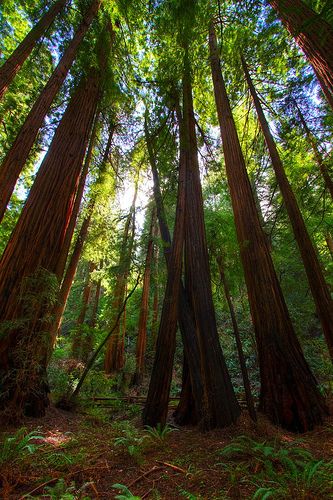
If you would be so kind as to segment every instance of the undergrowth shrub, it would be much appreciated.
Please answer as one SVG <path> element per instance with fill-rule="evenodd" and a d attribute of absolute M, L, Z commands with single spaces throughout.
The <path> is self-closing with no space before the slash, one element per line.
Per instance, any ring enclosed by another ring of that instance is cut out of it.
<path fill-rule="evenodd" d="M 219 464 L 229 473 L 229 480 L 236 489 L 240 483 L 251 485 L 255 487 L 253 498 L 263 500 L 270 498 L 291 498 L 295 500 L 303 500 L 311 498 L 330 498 L 329 494 L 333 492 L 333 461 L 318 460 L 307 450 L 299 446 L 295 446 L 295 442 L 290 444 L 258 442 L 247 436 L 240 436 L 218 453 L 223 457 L 232 459 L 232 464 L 223 463 Z"/>

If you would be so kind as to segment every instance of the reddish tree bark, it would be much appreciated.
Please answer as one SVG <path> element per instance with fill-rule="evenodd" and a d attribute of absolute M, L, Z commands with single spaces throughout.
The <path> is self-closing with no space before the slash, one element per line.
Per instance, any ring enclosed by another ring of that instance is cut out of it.
<path fill-rule="evenodd" d="M 236 421 L 240 413 L 240 409 L 234 393 L 230 377 L 225 362 L 219 340 L 217 329 L 212 295 L 208 253 L 206 240 L 199 166 L 197 154 L 197 145 L 190 73 L 190 64 L 186 54 L 183 81 L 183 100 L 184 142 L 186 146 L 186 214 L 185 237 L 185 286 L 192 308 L 200 352 L 201 372 L 204 393 L 203 398 L 204 411 L 201 426 L 205 430 L 218 427 L 224 427 Z"/>
<path fill-rule="evenodd" d="M 0 222 L 2 219 L 18 178 L 24 166 L 39 130 L 55 96 L 58 92 L 67 75 L 76 55 L 78 48 L 98 10 L 100 4 L 100 0 L 93 0 L 89 9 L 56 68 L 29 113 L 14 142 L 2 163 L 0 170 Z"/>
<path fill-rule="evenodd" d="M 57 15 L 64 7 L 68 0 L 57 0 L 30 31 L 24 39 L 5 62 L 0 69 L 0 99 L 2 98 L 8 87 L 23 64 L 30 54 L 39 39 L 41 38 L 51 25 Z"/>
<path fill-rule="evenodd" d="M 276 177 L 284 202 L 293 231 L 301 256 L 318 315 L 332 360 L 333 360 L 333 303 L 330 292 L 324 278 L 320 263 L 309 235 L 296 199 L 288 180 L 281 159 L 257 94 L 244 59 L 242 56 L 242 64 L 246 79 L 257 113 L 260 124 L 270 156 Z"/>
<path fill-rule="evenodd" d="M 150 228 L 149 230 L 147 251 L 146 255 L 143 279 L 143 284 L 140 309 L 138 329 L 138 334 L 136 346 L 136 368 L 133 379 L 133 385 L 140 385 L 142 382 L 145 369 L 145 358 L 147 339 L 147 324 L 148 318 L 149 296 L 150 289 L 151 269 L 154 248 L 153 231 L 155 223 L 155 209 L 152 209 L 151 214 Z"/>
<path fill-rule="evenodd" d="M 243 349 L 241 338 L 233 302 L 231 296 L 228 282 L 224 270 L 225 268 L 222 255 L 213 251 L 218 266 L 221 282 L 223 287 L 229 310 L 233 327 L 234 335 L 235 337 L 238 355 L 242 376 L 248 412 L 252 420 L 255 422 L 257 421 L 257 416 L 253 399 L 250 382 Z"/>
<path fill-rule="evenodd" d="M 86 147 L 99 94 L 99 73 L 94 69 L 87 78 L 83 79 L 73 95 L 57 129 L 52 142 L 39 170 L 21 215 L 0 261 L 0 293 L 2 298 L 0 306 L 0 320 L 3 333 L 0 342 L 1 385 L 3 389 L 0 402 L 0 407 L 14 413 L 22 411 L 32 415 L 43 415 L 47 403 L 46 366 L 51 340 L 45 333 L 48 329 L 50 309 L 46 310 L 41 295 L 35 303 L 33 311 L 25 310 L 24 302 L 28 296 L 21 294 L 25 284 L 43 270 L 54 277 L 67 228 L 70 220 Z M 33 293 L 39 294 L 38 283 Z M 26 382 L 22 384 L 22 376 Z"/>
<path fill-rule="evenodd" d="M 333 108 L 333 30 L 331 25 L 321 17 L 301 0 L 269 0 L 269 2 L 305 54 L 310 63 L 313 67 L 318 77 L 319 82 L 330 105 Z"/>
<path fill-rule="evenodd" d="M 237 234 L 257 343 L 261 383 L 260 403 L 259 407 L 273 422 L 293 431 L 303 432 L 313 428 L 316 424 L 320 424 L 327 412 L 326 405 L 318 389 L 316 381 L 304 357 L 298 340 L 293 328 L 271 257 L 259 220 L 248 176 L 222 74 L 214 27 L 211 22 L 209 34 L 210 55 L 215 98 L 223 145 L 226 169 L 234 214 Z"/>
<path fill-rule="evenodd" d="M 159 423 L 165 425 L 167 416 L 173 364 L 176 345 L 176 335 L 179 306 L 179 299 L 181 287 L 182 265 L 184 236 L 185 192 L 186 166 L 184 152 L 184 145 L 181 141 L 181 147 L 179 165 L 178 190 L 177 197 L 176 216 L 173 239 L 167 259 L 167 265 L 168 273 L 158 334 L 154 362 L 145 406 L 143 412 L 143 421 L 145 425 L 155 426 Z M 162 223 L 165 224 L 165 217 Z"/>
<path fill-rule="evenodd" d="M 111 318 L 110 323 L 114 329 L 112 336 L 108 340 L 105 354 L 104 367 L 105 373 L 109 375 L 122 369 L 124 364 L 124 350 L 123 335 L 121 334 L 120 321 L 115 324 L 115 320 L 123 306 L 126 289 L 126 286 L 130 268 L 133 247 L 135 226 L 135 206 L 137 194 L 137 181 L 136 183 L 134 197 L 125 225 L 121 246 L 119 264 L 119 270 L 116 281 L 111 308 Z M 132 234 L 129 233 L 132 227 Z"/>

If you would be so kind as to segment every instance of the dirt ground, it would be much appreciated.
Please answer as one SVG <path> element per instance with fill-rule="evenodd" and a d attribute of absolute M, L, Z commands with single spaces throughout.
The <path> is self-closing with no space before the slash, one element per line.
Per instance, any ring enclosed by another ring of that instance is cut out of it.
<path fill-rule="evenodd" d="M 325 425 L 301 436 L 293 435 L 269 424 L 262 415 L 255 426 L 244 411 L 237 424 L 222 430 L 200 433 L 196 428 L 184 428 L 171 432 L 162 439 L 151 436 L 147 439 L 141 440 L 143 432 L 138 414 L 129 418 L 124 411 L 109 422 L 90 414 L 72 413 L 51 407 L 43 419 L 26 419 L 23 423 L 29 433 L 33 430 L 42 437 L 33 440 L 39 447 L 34 453 L 3 467 L 0 473 L 1 488 L 0 495 L 2 499 L 46 498 L 63 499 L 88 498 L 113 499 L 121 492 L 113 487 L 116 482 L 126 486 L 132 494 L 144 499 L 234 499 L 253 498 L 254 485 L 242 480 L 242 470 L 232 465 L 225 466 L 225 458 L 221 457 L 220 451 L 237 436 L 246 435 L 256 440 L 299 446 L 311 451 L 314 457 L 326 460 L 333 460 L 333 418 L 328 418 Z M 130 420 L 127 437 L 122 444 L 115 445 L 116 439 L 124 435 L 121 428 L 125 419 Z M 0 438 L 14 433 L 15 429 L 2 429 Z M 304 496 L 304 498 L 318 498 L 315 496 Z M 321 498 L 333 498 L 333 492 L 330 496 Z M 134 498 L 126 495 L 122 498 Z"/>

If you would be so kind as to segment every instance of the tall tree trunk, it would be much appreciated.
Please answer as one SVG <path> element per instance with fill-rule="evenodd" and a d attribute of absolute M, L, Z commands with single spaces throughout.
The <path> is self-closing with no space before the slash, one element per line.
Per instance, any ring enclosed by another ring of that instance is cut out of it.
<path fill-rule="evenodd" d="M 60 289 L 57 302 L 53 312 L 53 322 L 51 328 L 52 345 L 54 345 L 61 326 L 63 316 L 69 295 L 76 272 L 78 264 L 87 235 L 91 219 L 91 212 L 83 221 L 74 246 L 73 251 L 68 264 Z"/>
<path fill-rule="evenodd" d="M 41 271 L 59 279 L 55 272 L 68 224 L 70 220 L 89 134 L 96 108 L 100 86 L 99 73 L 94 69 L 80 84 L 71 99 L 55 134 L 52 142 L 39 170 L 21 215 L 0 261 L 0 294 L 2 298 L 0 306 L 0 322 L 3 334 L 0 341 L 0 376 L 2 391 L 0 402 L 0 407 L 13 415 L 23 411 L 31 415 L 43 415 L 47 402 L 47 388 L 46 365 L 51 342 L 49 335 L 44 335 L 50 321 L 50 307 L 43 307 L 50 289 L 44 292 L 44 300 L 38 288 L 38 280 L 34 282 L 33 277 L 40 275 Z M 27 310 L 26 300 L 31 300 L 33 296 L 21 295 L 25 285 L 30 281 L 35 287 L 36 297 L 33 310 Z"/>
<path fill-rule="evenodd" d="M 294 194 L 285 173 L 283 165 L 259 99 L 252 81 L 244 58 L 242 56 L 242 63 L 244 72 L 257 113 L 259 121 L 269 152 L 276 177 L 284 202 L 305 269 L 319 319 L 321 323 L 324 334 L 332 360 L 333 360 L 333 303 L 330 292 L 326 283 L 317 254 L 309 235 Z"/>
<path fill-rule="evenodd" d="M 115 323 L 115 319 L 123 305 L 128 277 L 130 268 L 132 253 L 134 239 L 135 219 L 135 208 L 138 184 L 136 180 L 134 197 L 125 225 L 122 239 L 119 262 L 119 270 L 116 281 L 111 308 L 111 322 L 112 328 Z M 123 337 L 121 333 L 120 321 L 118 321 L 110 338 L 107 343 L 104 364 L 105 373 L 109 375 L 122 369 L 124 360 L 123 351 Z M 129 233 L 132 225 L 132 234 Z"/>
<path fill-rule="evenodd" d="M 190 374 L 191 391 L 182 391 L 181 412 L 176 412 L 177 423 L 184 425 L 191 422 L 201 422 L 203 415 L 203 391 L 201 377 L 199 348 L 192 313 L 183 283 L 181 281 L 180 286 L 180 300 L 178 321 Z M 149 134 L 146 113 L 145 124 L 145 135 L 150 164 L 152 171 L 154 184 L 153 187 L 160 233 L 163 241 L 163 251 L 166 263 L 168 269 L 170 264 L 171 240 L 170 232 L 167 224 L 156 161 L 152 140 Z M 163 396 L 163 404 L 166 405 L 162 413 L 166 415 L 168 402 L 169 393 Z M 179 104 L 177 105 L 179 126 L 181 126 L 182 120 Z M 184 399 L 193 394 L 195 404 L 195 413 L 193 413 L 192 399 Z M 169 376 L 172 377 L 172 364 L 167 365 L 170 372 Z M 161 384 L 159 389 L 163 392 L 164 388 Z"/>
<path fill-rule="evenodd" d="M 83 291 L 82 302 L 80 312 L 78 317 L 76 321 L 76 325 L 75 332 L 73 337 L 72 346 L 72 353 L 73 357 L 78 359 L 83 360 L 82 354 L 85 341 L 84 337 L 85 335 L 82 329 L 86 316 L 89 305 L 91 295 L 92 285 L 91 278 L 91 274 L 96 267 L 94 263 L 90 262 L 89 261 L 86 280 L 85 285 Z"/>
<path fill-rule="evenodd" d="M 260 403 L 259 408 L 275 423 L 292 431 L 304 432 L 311 429 L 322 422 L 327 410 L 323 398 L 319 392 L 316 381 L 304 357 L 298 340 L 293 328 L 271 257 L 259 220 L 248 176 L 222 74 L 214 27 L 211 22 L 209 33 L 210 56 L 216 104 L 223 145 L 226 169 L 234 214 L 237 234 L 257 343 L 259 360 L 261 384 Z"/>
<path fill-rule="evenodd" d="M 76 195 L 72 213 L 72 216 L 66 232 L 62 249 L 61 255 L 60 255 L 56 272 L 59 276 L 63 276 L 73 235 L 76 225 L 84 191 L 86 179 L 91 162 L 94 148 L 96 144 L 98 123 L 99 119 L 99 112 L 96 113 L 93 126 L 86 155 L 84 162 Z M 90 218 L 93 211 L 94 203 L 92 202 L 88 210 L 88 214 L 86 218 Z"/>
<path fill-rule="evenodd" d="M 321 85 L 324 93 L 333 110 L 333 31 L 332 26 L 309 7 L 301 0 L 269 0 L 269 2 L 305 54 L 310 63 L 313 67 Z"/>
<path fill-rule="evenodd" d="M 294 101 L 295 106 L 300 119 L 301 123 L 306 134 L 308 140 L 312 148 L 316 162 L 318 166 L 324 181 L 326 189 L 328 190 L 333 200 L 333 181 L 331 177 L 328 169 L 324 162 L 321 152 L 319 150 L 318 145 L 316 139 L 311 131 L 308 126 L 302 112 L 298 105 L 296 101 Z"/>
<path fill-rule="evenodd" d="M 250 382 L 247 368 L 240 334 L 235 311 L 230 292 L 228 282 L 225 275 L 223 258 L 221 254 L 214 251 L 215 258 L 218 266 L 221 282 L 223 287 L 231 318 L 235 338 L 242 376 L 247 406 L 251 419 L 255 422 L 257 421 L 257 417 L 253 397 L 252 395 Z"/>
<path fill-rule="evenodd" d="M 154 249 L 154 254 L 153 258 L 154 264 L 153 269 L 154 267 L 153 276 L 154 285 L 153 304 L 153 310 L 151 324 L 151 331 L 152 345 L 154 349 L 156 345 L 158 326 L 159 300 L 159 275 L 158 271 L 159 255 L 159 248 L 157 244 L 155 244 Z M 153 237 L 155 241 L 158 234 L 158 228 L 157 224 L 155 224 Z"/>
<path fill-rule="evenodd" d="M 155 224 L 155 209 L 153 208 L 151 212 L 151 218 L 148 238 L 148 242 L 143 280 L 143 284 L 140 309 L 137 340 L 136 347 L 136 367 L 133 379 L 133 384 L 137 385 L 141 385 L 145 369 L 145 358 L 147 339 L 147 323 L 148 319 L 149 297 L 150 287 L 151 269 L 154 247 L 153 231 Z"/>
<path fill-rule="evenodd" d="M 205 409 L 201 428 L 208 429 L 227 426 L 236 421 L 240 411 L 233 389 L 220 344 L 216 324 L 215 314 L 212 296 L 210 272 L 205 230 L 203 206 L 197 150 L 197 145 L 190 73 L 190 66 L 187 53 L 186 53 L 183 82 L 183 130 L 185 147 L 186 169 L 186 214 L 185 237 L 185 286 L 192 308 L 200 351 L 201 370 L 204 392 L 204 403 Z"/>
<path fill-rule="evenodd" d="M 64 7 L 68 0 L 57 0 L 31 30 L 24 39 L 5 62 L 0 69 L 0 99 L 2 98 L 8 87 L 23 64 L 30 54 L 37 42 L 44 34 L 52 24 L 57 15 Z"/>
<path fill-rule="evenodd" d="M 93 0 L 89 9 L 56 68 L 30 111 L 11 148 L 4 159 L 0 168 L 0 223 L 2 219 L 18 178 L 24 166 L 39 130 L 55 96 L 58 92 L 67 75 L 76 55 L 78 48 L 98 10 L 100 4 L 100 0 Z"/>
<path fill-rule="evenodd" d="M 179 306 L 179 300 L 181 284 L 183 252 L 184 234 L 185 196 L 186 165 L 184 156 L 183 143 L 181 142 L 176 213 L 173 239 L 168 257 L 167 268 L 168 272 L 157 341 L 155 357 L 146 402 L 143 413 L 143 421 L 145 425 L 155 426 L 159 423 L 165 425 L 167 417 L 169 397 L 172 377 L 172 372 L 176 342 L 176 335 Z"/>

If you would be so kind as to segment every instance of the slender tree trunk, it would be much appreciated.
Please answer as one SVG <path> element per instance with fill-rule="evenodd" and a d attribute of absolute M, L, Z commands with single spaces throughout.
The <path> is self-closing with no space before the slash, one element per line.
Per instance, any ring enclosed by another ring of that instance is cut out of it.
<path fill-rule="evenodd" d="M 331 177 L 327 167 L 324 162 L 321 152 L 319 150 L 316 139 L 311 131 L 308 126 L 301 110 L 295 101 L 294 101 L 300 120 L 309 142 L 312 148 L 316 162 L 318 166 L 324 181 L 326 189 L 328 190 L 333 200 L 333 181 Z"/>
<path fill-rule="evenodd" d="M 2 219 L 18 178 L 24 166 L 39 130 L 55 96 L 58 92 L 67 75 L 76 55 L 78 48 L 98 10 L 100 4 L 100 0 L 93 0 L 93 1 L 88 11 L 69 45 L 65 51 L 60 61 L 28 115 L 13 144 L 6 156 L 0 168 L 0 223 Z"/>
<path fill-rule="evenodd" d="M 330 24 L 322 18 L 301 0 L 269 0 L 269 2 L 305 54 L 308 60 L 313 67 L 321 85 L 324 93 L 333 110 L 333 30 Z"/>
<path fill-rule="evenodd" d="M 99 280 L 96 285 L 95 293 L 94 296 L 91 316 L 87 324 L 90 328 L 88 332 L 84 337 L 82 345 L 81 358 L 84 363 L 87 363 L 90 357 L 93 350 L 94 344 L 94 329 L 96 325 L 98 308 L 101 288 L 101 281 Z"/>
<path fill-rule="evenodd" d="M 257 421 L 257 417 L 253 398 L 251 388 L 250 382 L 243 349 L 235 311 L 230 292 L 229 286 L 225 275 L 224 268 L 225 268 L 222 255 L 218 253 L 214 252 L 219 271 L 221 282 L 223 287 L 229 310 L 232 322 L 233 328 L 242 375 L 243 383 L 245 394 L 247 406 L 251 419 L 255 422 Z"/>
<path fill-rule="evenodd" d="M 83 79 L 74 93 L 59 125 L 49 149 L 43 161 L 17 224 L 0 261 L 0 294 L 2 298 L 0 306 L 0 321 L 3 334 L 0 341 L 0 375 L 2 390 L 0 406 L 13 414 L 23 411 L 31 415 L 43 415 L 47 401 L 47 388 L 46 365 L 51 342 L 49 335 L 44 335 L 50 321 L 50 306 L 45 309 L 46 291 L 44 300 L 35 281 L 35 291 L 37 295 L 33 311 L 27 310 L 24 301 L 31 300 L 31 296 L 21 296 L 21 292 L 29 281 L 33 283 L 32 277 L 40 275 L 41 271 L 60 280 L 55 274 L 62 246 L 71 215 L 82 166 L 83 159 L 98 99 L 100 83 L 98 71 L 94 69 L 87 78 Z M 33 312 L 33 318 L 29 320 Z"/>
<path fill-rule="evenodd" d="M 177 421 L 178 424 L 184 424 L 189 420 L 199 422 L 203 419 L 203 391 L 201 377 L 199 348 L 192 313 L 182 281 L 180 287 L 180 295 L 179 316 L 178 321 L 190 374 L 191 391 L 183 391 L 181 403 L 182 409 L 181 416 L 181 420 Z M 167 266 L 169 269 L 170 262 L 171 240 L 170 232 L 167 224 L 160 184 L 153 144 L 148 132 L 147 117 L 146 113 L 145 126 L 145 134 L 150 164 L 152 171 L 154 183 L 154 195 L 160 232 L 163 243 L 163 251 Z M 183 399 L 193 393 L 195 404 L 195 413 L 193 414 L 192 402 Z M 166 406 L 163 410 L 166 415 L 169 393 L 163 396 L 163 402 Z M 179 125 L 181 126 L 182 120 L 181 113 L 177 104 Z M 171 372 L 168 376 L 172 377 L 172 363 L 169 367 Z M 163 391 L 163 386 L 160 386 L 160 390 Z M 180 415 L 180 411 L 176 416 Z"/>
<path fill-rule="evenodd" d="M 257 94 L 244 59 L 242 56 L 242 63 L 244 72 L 257 113 L 259 121 L 269 152 L 276 177 L 284 202 L 305 269 L 319 319 L 321 323 L 324 334 L 332 360 L 333 360 L 333 303 L 330 292 L 326 283 L 317 254 L 309 235 L 296 199 L 288 180 L 274 140 Z"/>
<path fill-rule="evenodd" d="M 1 100 L 10 84 L 31 52 L 38 41 L 45 33 L 51 25 L 59 12 L 63 10 L 63 9 L 68 0 L 57 0 L 50 8 L 33 28 L 5 62 L 0 69 L 0 98 Z"/>
<path fill-rule="evenodd" d="M 145 358 L 147 339 L 147 323 L 148 319 L 149 297 L 150 288 L 151 268 L 154 248 L 153 231 L 155 224 L 155 209 L 153 208 L 151 212 L 151 218 L 148 239 L 148 244 L 145 262 L 145 267 L 143 279 L 143 284 L 139 319 L 137 343 L 136 346 L 136 368 L 133 380 L 133 385 L 141 385 L 145 369 Z"/>
<path fill-rule="evenodd" d="M 179 300 L 181 284 L 184 231 L 185 201 L 185 191 L 186 165 L 183 150 L 183 146 L 181 143 L 181 148 L 179 164 L 178 192 L 177 197 L 176 217 L 174 231 L 174 235 L 168 259 L 168 274 L 157 340 L 155 357 L 149 387 L 147 398 L 143 413 L 143 421 L 145 425 L 155 426 L 159 423 L 165 425 L 167 417 L 169 396 L 172 377 L 172 372 L 176 342 L 176 335 L 179 306 Z"/>
<path fill-rule="evenodd" d="M 75 229 L 84 191 L 86 179 L 91 162 L 94 148 L 96 143 L 97 135 L 97 129 L 99 118 L 99 114 L 97 111 L 95 118 L 87 151 L 83 166 L 72 212 L 72 216 L 66 232 L 61 254 L 58 262 L 58 266 L 56 271 L 59 276 L 63 276 L 73 235 Z M 93 206 L 87 211 L 92 215 Z"/>
<path fill-rule="evenodd" d="M 155 244 L 154 249 L 154 270 L 153 274 L 154 284 L 153 305 L 153 309 L 151 325 L 151 329 L 152 345 L 154 349 L 156 347 L 156 343 L 158 327 L 159 300 L 159 275 L 158 271 L 159 253 L 159 248 L 157 244 Z M 158 227 L 155 223 L 154 234 L 154 241 L 157 237 L 158 233 Z"/>
<path fill-rule="evenodd" d="M 53 312 L 54 319 L 51 330 L 52 345 L 54 345 L 61 326 L 63 316 L 69 295 L 76 272 L 78 264 L 82 251 L 88 232 L 91 219 L 91 213 L 84 220 L 79 231 L 72 254 L 67 267 L 65 275 L 62 282 L 57 302 Z"/>
<path fill-rule="evenodd" d="M 293 328 L 271 257 L 259 220 L 249 180 L 221 70 L 214 27 L 211 23 L 209 37 L 211 65 L 217 111 L 221 131 L 227 175 L 235 219 L 236 228 L 254 328 L 257 342 L 261 380 L 260 409 L 275 423 L 292 431 L 302 432 L 312 429 L 316 424 L 320 424 L 327 413 L 325 402 L 319 392 L 316 381 L 304 357 L 298 340 Z"/>
<path fill-rule="evenodd" d="M 185 238 L 185 285 L 192 307 L 199 345 L 201 358 L 201 369 L 204 391 L 204 402 L 205 408 L 204 419 L 200 426 L 204 429 L 208 429 L 227 426 L 236 421 L 240 413 L 240 409 L 234 393 L 230 377 L 225 362 L 219 340 L 216 324 L 215 314 L 212 296 L 208 254 L 205 231 L 203 206 L 197 150 L 197 146 L 189 61 L 186 54 L 183 83 L 183 105 L 184 125 L 183 129 L 186 152 L 186 215 Z"/>
<path fill-rule="evenodd" d="M 73 357 L 78 359 L 83 360 L 83 349 L 85 341 L 85 334 L 82 330 L 85 320 L 90 301 L 92 286 L 91 278 L 91 274 L 96 267 L 94 263 L 90 262 L 88 265 L 88 269 L 85 286 L 84 285 L 82 300 L 81 309 L 78 317 L 76 321 L 76 325 L 75 332 L 73 337 L 72 346 L 72 353 Z"/>
<path fill-rule="evenodd" d="M 130 211 L 125 224 L 120 253 L 119 266 L 119 270 L 116 281 L 111 308 L 112 315 L 110 324 L 114 325 L 114 319 L 118 314 L 123 303 L 125 294 L 127 281 L 129 273 L 134 239 L 135 217 L 135 206 L 137 194 L 137 181 L 136 183 L 134 197 Z M 123 337 L 121 334 L 120 322 L 118 322 L 114 330 L 113 334 L 108 341 L 105 355 L 104 366 L 105 373 L 109 375 L 122 369 L 124 360 L 123 351 Z M 132 225 L 132 235 L 129 234 Z"/>

